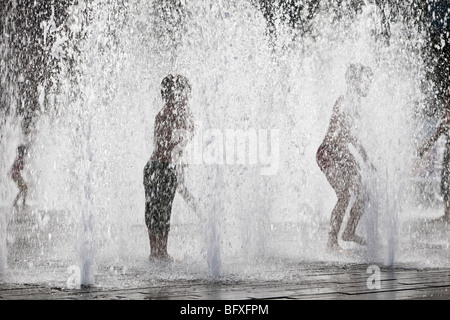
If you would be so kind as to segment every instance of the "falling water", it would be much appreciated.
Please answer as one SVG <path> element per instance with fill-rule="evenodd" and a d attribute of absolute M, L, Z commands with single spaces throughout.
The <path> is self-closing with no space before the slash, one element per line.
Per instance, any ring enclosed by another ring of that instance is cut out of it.
<path fill-rule="evenodd" d="M 77 2 L 67 9 L 67 19 L 59 25 L 49 17 L 44 31 L 56 39 L 49 51 L 59 63 L 58 72 L 45 91 L 48 112 L 40 114 L 32 140 L 33 204 L 35 215 L 54 224 L 39 232 L 45 236 L 31 252 L 39 251 L 34 264 L 51 261 L 53 267 L 74 265 L 80 267 L 82 284 L 95 285 L 95 274 L 110 265 L 122 267 L 148 265 L 149 246 L 144 221 L 144 194 L 141 173 L 152 151 L 154 117 L 162 107 L 159 84 L 168 73 L 184 74 L 192 84 L 191 108 L 195 118 L 196 136 L 186 178 L 188 186 L 201 205 L 197 214 L 177 195 L 174 201 L 168 251 L 181 264 L 180 277 L 202 276 L 272 277 L 277 260 L 375 262 L 390 265 L 411 261 L 411 247 L 402 248 L 400 228 L 401 217 L 408 217 L 409 208 L 404 205 L 412 192 L 408 184 L 415 148 L 412 106 L 423 99 L 421 88 L 423 63 L 420 52 L 421 33 L 408 35 L 402 22 L 391 23 L 389 43 L 376 39 L 382 15 L 377 7 L 368 0 L 357 13 L 337 17 L 331 6 L 321 6 L 310 21 L 311 31 L 304 33 L 282 21 L 282 12 L 276 12 L 273 21 L 276 33 L 268 34 L 267 19 L 251 1 L 228 1 L 174 2 L 173 7 L 162 1 L 132 1 L 122 2 L 90 0 Z M 315 153 L 326 132 L 333 104 L 346 89 L 344 76 L 347 66 L 354 61 L 372 67 L 374 79 L 369 96 L 362 100 L 360 137 L 377 169 L 377 173 L 365 175 L 366 212 L 358 229 L 368 240 L 368 248 L 342 243 L 353 254 L 342 256 L 327 253 L 325 247 L 330 215 L 337 198 L 315 162 Z M 236 145 L 228 139 L 227 132 L 245 133 L 249 139 L 244 163 L 226 160 Z M 6 260 L 6 237 L 1 233 L 0 258 Z M 13 194 L 7 194 L 2 200 L 8 202 Z M 20 256 L 16 248 L 10 257 Z"/>

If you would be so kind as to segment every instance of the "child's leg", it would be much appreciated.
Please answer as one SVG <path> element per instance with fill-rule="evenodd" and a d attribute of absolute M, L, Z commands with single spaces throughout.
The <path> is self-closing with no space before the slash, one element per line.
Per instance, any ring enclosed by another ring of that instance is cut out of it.
<path fill-rule="evenodd" d="M 23 198 L 23 204 L 25 207 L 26 202 L 28 187 L 24 180 L 23 179 L 22 177 L 21 182 L 21 191 Z"/>
<path fill-rule="evenodd" d="M 364 239 L 360 236 L 356 234 L 356 229 L 361 217 L 363 213 L 363 204 L 361 200 L 357 199 L 355 203 L 352 207 L 350 211 L 350 214 L 348 222 L 346 228 L 343 233 L 341 238 L 345 241 L 352 241 L 357 243 L 361 245 L 365 245 L 366 243 Z"/>
<path fill-rule="evenodd" d="M 356 198 L 355 202 L 351 208 L 347 226 L 341 238 L 345 241 L 352 241 L 357 243 L 361 245 L 365 245 L 366 243 L 364 239 L 356 234 L 356 230 L 361 217 L 363 213 L 363 209 L 364 205 L 363 201 L 361 197 L 361 178 L 359 174 L 354 178 L 352 186 L 353 193 Z"/>
<path fill-rule="evenodd" d="M 21 195 L 21 191 L 20 190 L 13 202 L 13 207 L 17 208 L 17 203 Z"/>
<path fill-rule="evenodd" d="M 162 238 L 160 234 L 154 233 L 153 233 L 149 230 L 150 250 L 150 256 L 151 258 L 160 259 L 163 251 L 162 244 Z"/>
<path fill-rule="evenodd" d="M 19 191 L 15 198 L 13 202 L 13 206 L 16 208 L 17 208 L 17 204 L 19 200 L 22 195 L 22 187 L 21 178 L 16 178 L 18 179 L 14 179 L 15 182 L 19 190 Z"/>
<path fill-rule="evenodd" d="M 328 242 L 327 246 L 330 248 L 335 248 L 339 247 L 338 244 L 338 235 L 341 228 L 344 216 L 350 200 L 350 194 L 347 192 L 342 192 L 338 194 L 338 199 L 336 204 L 332 212 L 330 222 L 330 228 Z"/>
<path fill-rule="evenodd" d="M 350 193 L 348 181 L 348 177 L 342 169 L 338 166 L 328 167 L 324 172 L 328 181 L 335 192 L 338 199 L 334 207 L 331 215 L 330 224 L 330 228 L 327 246 L 330 249 L 340 249 L 338 242 L 338 237 L 342 224 L 344 216 L 350 201 Z"/>
<path fill-rule="evenodd" d="M 443 220 L 448 221 L 450 221 L 450 197 L 447 192 L 446 194 L 445 192 L 444 197 L 444 213 Z"/>
<path fill-rule="evenodd" d="M 449 220 L 450 218 L 450 176 L 449 163 L 450 159 L 448 157 L 447 153 L 446 153 L 441 174 L 441 193 L 443 196 L 444 212 L 444 216 L 437 219 L 438 220 Z"/>

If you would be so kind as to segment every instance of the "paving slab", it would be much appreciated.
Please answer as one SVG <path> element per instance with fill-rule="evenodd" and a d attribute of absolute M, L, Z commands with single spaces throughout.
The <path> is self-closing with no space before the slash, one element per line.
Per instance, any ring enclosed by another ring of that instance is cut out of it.
<path fill-rule="evenodd" d="M 381 271 L 389 274 L 380 277 L 380 284 L 378 288 L 370 288 L 367 282 L 368 276 L 354 271 L 364 269 L 362 266 L 352 265 L 347 269 L 337 268 L 331 264 L 327 266 L 319 264 L 315 274 L 310 272 L 301 275 L 301 279 L 293 282 L 283 281 L 229 281 L 210 282 L 206 280 L 182 281 L 166 281 L 149 285 L 143 281 L 134 287 L 104 287 L 96 286 L 83 288 L 76 290 L 67 289 L 64 285 L 52 285 L 44 283 L 25 284 L 11 283 L 0 283 L 0 299 L 8 300 L 73 299 L 108 299 L 153 300 L 242 300 L 287 299 L 291 300 L 300 299 L 434 299 L 450 300 L 450 269 L 428 270 L 418 270 L 392 269 Z"/>

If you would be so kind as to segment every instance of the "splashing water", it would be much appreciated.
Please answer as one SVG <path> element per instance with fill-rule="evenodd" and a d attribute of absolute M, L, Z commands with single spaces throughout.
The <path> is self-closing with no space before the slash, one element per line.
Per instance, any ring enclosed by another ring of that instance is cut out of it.
<path fill-rule="evenodd" d="M 276 37 L 269 41 L 267 23 L 260 10 L 250 2 L 205 1 L 168 6 L 161 1 L 129 1 L 125 4 L 93 0 L 70 6 L 65 24 L 51 29 L 56 40 L 50 50 L 61 66 L 46 97 L 51 111 L 40 116 L 32 140 L 30 163 L 34 191 L 32 215 L 42 221 L 37 244 L 27 248 L 29 268 L 50 263 L 54 268 L 79 265 L 82 285 L 94 285 L 96 272 L 106 265 L 138 265 L 147 263 L 149 246 L 144 220 L 144 194 L 141 173 L 152 151 L 154 117 L 162 106 L 159 83 L 170 72 L 189 77 L 193 90 L 190 106 L 195 117 L 196 137 L 186 179 L 189 187 L 204 209 L 197 216 L 177 195 L 174 202 L 168 252 L 187 267 L 180 271 L 180 277 L 199 276 L 192 270 L 199 266 L 203 276 L 274 277 L 263 270 L 275 260 L 377 262 L 389 265 L 397 263 L 421 263 L 420 257 L 413 256 L 415 233 L 402 231 L 401 222 L 416 217 L 408 203 L 413 192 L 409 182 L 414 155 L 413 105 L 422 99 L 420 88 L 423 65 L 420 52 L 409 49 L 420 47 L 421 33 L 409 38 L 402 23 L 391 23 L 389 46 L 375 40 L 373 34 L 381 19 L 379 10 L 368 2 L 354 18 L 334 21 L 332 11 L 320 10 L 312 20 L 313 32 L 304 34 L 276 19 Z M 353 253 L 349 256 L 336 256 L 325 251 L 330 215 L 337 198 L 315 162 L 315 153 L 325 134 L 334 102 L 345 90 L 345 70 L 351 62 L 360 62 L 373 68 L 374 79 L 369 96 L 362 100 L 360 137 L 377 169 L 377 174 L 364 174 L 366 209 L 359 229 L 368 239 L 367 249 L 345 244 Z M 228 133 L 241 134 L 248 139 L 243 163 L 238 161 L 237 145 Z M 0 271 L 6 267 L 6 234 L 3 229 L 0 244 Z M 19 249 L 14 246 L 8 256 L 18 270 L 21 266 Z M 446 264 L 440 253 L 430 258 L 433 265 Z M 2 148 L 14 149 L 13 142 L 2 141 Z M 11 195 L 5 194 L 2 199 L 9 201 Z M 235 150 L 235 158 L 226 159 Z"/>

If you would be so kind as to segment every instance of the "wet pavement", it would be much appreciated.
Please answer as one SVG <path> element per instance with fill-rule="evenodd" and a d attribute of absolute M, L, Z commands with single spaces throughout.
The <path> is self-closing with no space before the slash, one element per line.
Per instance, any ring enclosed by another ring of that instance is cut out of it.
<path fill-rule="evenodd" d="M 70 289 L 65 285 L 54 285 L 47 283 L 6 283 L 0 284 L 0 299 L 13 300 L 46 300 L 50 299 L 57 300 L 75 299 L 86 300 L 245 300 L 272 300 L 373 300 L 377 299 L 388 300 L 408 299 L 423 300 L 450 300 L 450 269 L 430 269 L 378 268 L 365 265 L 345 264 L 337 266 L 325 263 L 301 263 L 297 267 L 293 281 L 254 280 L 246 281 L 241 280 L 237 281 L 222 279 L 209 279 L 142 281 L 132 286 L 128 284 L 104 287 L 99 286 L 85 287 L 78 289 Z M 295 273 L 291 270 L 286 272 Z"/>
<path fill-rule="evenodd" d="M 191 262 L 189 255 L 183 257 L 180 253 L 172 249 L 181 259 L 171 263 L 151 263 L 141 254 L 147 250 L 145 239 L 142 244 L 136 243 L 136 247 L 145 246 L 135 254 L 141 259 L 132 263 L 113 262 L 101 264 L 97 267 L 94 285 L 87 287 L 77 287 L 76 282 L 70 282 L 69 265 L 70 259 L 61 258 L 61 252 L 44 243 L 43 239 L 49 240 L 44 228 L 36 227 L 36 224 L 28 224 L 17 221 L 14 226 L 16 235 L 9 243 L 9 266 L 0 276 L 0 300 L 128 300 L 191 301 L 191 305 L 209 301 L 246 301 L 250 303 L 258 300 L 273 301 L 326 300 L 450 300 L 450 269 L 447 262 L 441 259 L 448 257 L 448 242 L 442 242 L 442 235 L 448 234 L 448 226 L 443 226 L 437 243 L 431 235 L 436 236 L 438 228 L 434 228 L 427 239 L 422 233 L 422 241 L 428 241 L 419 253 L 419 261 L 423 253 L 436 254 L 425 258 L 431 261 L 430 266 L 419 266 L 413 263 L 399 263 L 391 267 L 381 265 L 355 262 L 350 259 L 331 260 L 325 259 L 321 261 L 304 259 L 286 255 L 256 259 L 250 267 L 238 259 L 235 264 L 224 265 L 222 275 L 214 277 L 205 272 L 204 261 Z M 62 232 L 58 237 L 57 228 L 52 227 L 52 243 L 59 243 L 68 233 Z M 288 239 L 292 239 L 292 233 L 277 233 L 277 244 L 282 242 L 281 235 Z M 441 265 L 433 267 L 433 257 L 440 257 Z M 174 238 L 183 239 L 181 233 L 174 229 Z M 31 236 L 38 229 L 41 240 Z M 40 224 L 44 225 L 45 216 L 41 216 Z M 33 253 L 37 257 L 33 260 L 28 259 Z M 68 257 L 67 246 L 62 246 Z M 274 251 L 281 250 L 279 245 Z M 29 236 L 20 237 L 21 233 Z M 409 224 L 409 229 L 415 224 Z M 186 247 L 193 246 L 188 243 Z"/>

